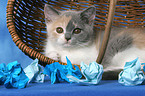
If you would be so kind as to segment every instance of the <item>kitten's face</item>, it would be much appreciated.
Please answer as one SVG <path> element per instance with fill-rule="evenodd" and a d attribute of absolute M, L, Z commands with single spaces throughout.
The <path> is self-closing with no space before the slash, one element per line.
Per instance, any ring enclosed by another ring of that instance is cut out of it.
<path fill-rule="evenodd" d="M 54 9 L 48 5 L 46 3 L 44 11 L 45 13 L 45 17 L 47 28 L 48 35 L 48 39 L 55 44 L 65 47 L 79 47 L 88 45 L 89 43 L 93 41 L 94 37 L 93 26 L 95 15 L 95 8 L 93 7 L 91 7 L 86 10 L 82 12 L 70 11 L 65 11 L 61 12 Z M 49 21 L 51 22 L 48 22 Z"/>

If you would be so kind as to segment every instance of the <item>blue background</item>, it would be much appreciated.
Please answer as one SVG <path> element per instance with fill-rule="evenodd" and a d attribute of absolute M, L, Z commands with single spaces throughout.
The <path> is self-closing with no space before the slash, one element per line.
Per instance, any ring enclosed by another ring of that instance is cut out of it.
<path fill-rule="evenodd" d="M 14 61 L 18 61 L 21 65 L 24 68 L 32 62 L 32 59 L 25 55 L 15 44 L 12 39 L 7 27 L 6 22 L 6 11 L 7 1 L 9 0 L 0 0 L 0 65 L 1 63 L 5 63 L 7 64 Z"/>

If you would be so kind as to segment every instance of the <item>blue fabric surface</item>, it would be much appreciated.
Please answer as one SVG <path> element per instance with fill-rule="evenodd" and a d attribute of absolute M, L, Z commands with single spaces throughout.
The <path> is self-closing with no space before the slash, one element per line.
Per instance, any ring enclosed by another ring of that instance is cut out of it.
<path fill-rule="evenodd" d="M 47 80 L 46 79 L 45 83 L 38 84 L 34 83 L 29 84 L 26 89 L 7 89 L 3 86 L 0 86 L 0 96 L 144 96 L 145 92 L 145 85 L 143 85 L 131 87 L 121 86 L 123 85 L 119 84 L 117 80 L 111 80 L 103 81 L 103 80 L 98 84 L 100 85 L 92 86 L 78 86 L 77 84 L 61 83 L 54 84 L 50 84 L 51 82 Z"/>
<path fill-rule="evenodd" d="M 99 84 L 100 85 L 92 86 L 79 86 L 76 84 L 63 83 L 51 84 L 51 82 L 47 80 L 44 81 L 46 82 L 41 84 L 35 83 L 30 83 L 26 88 L 22 89 L 6 89 L 4 85 L 0 85 L 0 96 L 144 96 L 145 92 L 145 85 L 142 85 L 130 87 L 123 86 L 120 84 L 119 84 L 117 80 L 105 81 L 102 80 Z M 22 66 L 24 68 L 33 61 L 34 60 L 32 60 L 19 50 L 13 42 L 11 37 L 6 26 L 6 8 L 7 0 L 0 0 L 0 41 L 0 64 L 3 63 L 9 64 L 7 63 L 9 63 L 17 60 Z"/>

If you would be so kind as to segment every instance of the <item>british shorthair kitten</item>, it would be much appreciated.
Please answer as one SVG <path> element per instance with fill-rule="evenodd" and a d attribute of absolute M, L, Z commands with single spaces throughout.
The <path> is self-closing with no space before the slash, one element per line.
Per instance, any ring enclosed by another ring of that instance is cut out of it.
<path fill-rule="evenodd" d="M 47 28 L 47 33 L 48 35 L 46 45 L 44 51 L 45 51 L 44 55 L 49 57 L 53 59 L 58 60 L 62 62 L 66 62 L 66 56 L 70 59 L 73 64 L 77 64 L 79 65 L 82 61 L 87 64 L 88 64 L 93 61 L 96 61 L 99 51 L 103 37 L 103 35 L 104 31 L 100 31 L 94 30 L 94 21 L 96 13 L 95 7 L 93 6 L 90 7 L 83 11 L 59 11 L 46 4 L 44 8 L 45 20 Z M 141 62 L 145 62 L 145 29 L 141 28 L 112 28 L 110 38 L 104 58 L 102 62 L 103 67 L 105 72 L 103 77 L 106 79 L 117 77 L 118 73 L 121 69 L 123 69 L 125 62 L 131 61 L 138 57 L 140 57 L 139 58 Z"/>

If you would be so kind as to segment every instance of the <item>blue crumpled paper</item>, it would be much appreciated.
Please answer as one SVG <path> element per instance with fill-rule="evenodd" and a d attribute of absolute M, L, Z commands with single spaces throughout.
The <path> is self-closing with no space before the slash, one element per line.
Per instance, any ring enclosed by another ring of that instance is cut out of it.
<path fill-rule="evenodd" d="M 73 66 L 68 58 L 66 56 L 67 64 L 68 65 L 62 65 L 57 62 L 53 63 L 49 65 L 46 65 L 45 69 L 44 67 L 44 72 L 43 73 L 49 76 L 51 80 L 51 84 L 57 83 L 65 81 L 69 82 L 69 80 L 66 76 L 67 74 L 71 74 L 73 76 L 77 78 L 81 78 L 82 76 L 78 66 L 75 65 Z M 74 69 L 75 67 L 75 71 Z"/>
<path fill-rule="evenodd" d="M 3 62 L 1 65 L 0 63 L 0 85 L 3 85 L 6 79 L 5 73 L 6 71 L 6 66 Z"/>
<path fill-rule="evenodd" d="M 28 83 L 31 82 L 39 83 L 43 83 L 44 81 L 44 74 L 42 72 L 42 68 L 38 63 L 38 59 L 35 59 L 32 63 L 25 68 L 24 71 L 29 79 Z"/>
<path fill-rule="evenodd" d="M 0 74 L 1 72 L 0 76 L 1 78 L 0 83 L 5 85 L 6 88 L 19 88 L 17 89 L 25 88 L 27 84 L 27 83 L 29 80 L 29 79 L 25 74 L 22 68 L 18 62 L 16 61 L 10 63 L 6 66 L 4 63 L 0 64 Z"/>
<path fill-rule="evenodd" d="M 132 86 L 142 84 L 144 80 L 144 75 L 142 70 L 141 69 L 141 64 L 138 58 L 136 58 L 136 59 L 130 62 L 126 62 L 125 67 L 124 65 L 124 70 L 120 72 L 118 82 L 122 84 L 123 85 L 128 86 Z"/>
<path fill-rule="evenodd" d="M 75 78 L 75 77 L 71 75 L 67 75 L 67 79 L 68 77 L 70 82 L 74 82 L 85 85 L 96 84 L 98 84 L 102 78 L 103 70 L 103 66 L 99 64 L 98 64 L 95 62 L 90 63 L 89 66 L 85 64 L 82 62 L 81 65 L 81 71 L 84 76 L 86 79 L 81 79 Z"/>

